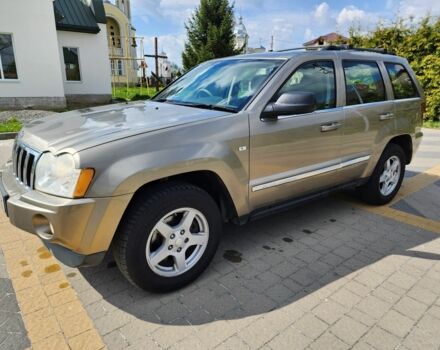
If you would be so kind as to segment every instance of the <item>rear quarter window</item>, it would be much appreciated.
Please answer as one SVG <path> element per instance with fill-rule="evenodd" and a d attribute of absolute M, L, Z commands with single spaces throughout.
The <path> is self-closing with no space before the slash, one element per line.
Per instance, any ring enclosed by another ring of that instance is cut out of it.
<path fill-rule="evenodd" d="M 388 73 L 393 88 L 394 94 L 395 99 L 401 99 L 419 97 L 419 94 L 412 79 L 411 78 L 408 72 L 403 65 L 399 64 L 391 63 L 385 63 L 386 69 Z"/>

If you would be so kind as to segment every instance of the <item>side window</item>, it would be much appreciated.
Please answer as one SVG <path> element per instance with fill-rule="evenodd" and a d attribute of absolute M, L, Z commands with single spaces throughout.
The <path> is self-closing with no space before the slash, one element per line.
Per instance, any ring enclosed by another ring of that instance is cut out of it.
<path fill-rule="evenodd" d="M 346 89 L 346 105 L 354 105 L 366 103 L 377 102 L 386 100 L 386 96 L 384 84 L 378 65 L 374 62 L 353 61 L 343 60 L 343 66 L 345 75 Z"/>
<path fill-rule="evenodd" d="M 419 97 L 419 95 L 412 79 L 407 71 L 403 66 L 399 64 L 389 63 L 385 63 L 386 68 L 390 78 L 392 85 L 395 99 L 403 99 L 408 98 Z"/>
<path fill-rule="evenodd" d="M 0 80 L 18 79 L 17 71 L 14 52 L 12 40 L 12 34 L 0 34 Z"/>
<path fill-rule="evenodd" d="M 79 62 L 79 52 L 78 48 L 75 48 L 63 47 L 63 52 L 65 68 L 66 78 L 67 81 L 81 81 L 81 76 Z"/>
<path fill-rule="evenodd" d="M 313 61 L 302 64 L 291 76 L 274 97 L 275 102 L 283 93 L 298 91 L 311 92 L 315 95 L 317 103 L 317 109 L 321 110 L 323 109 L 334 108 L 336 105 L 336 99 L 335 76 L 334 66 L 332 61 Z"/>

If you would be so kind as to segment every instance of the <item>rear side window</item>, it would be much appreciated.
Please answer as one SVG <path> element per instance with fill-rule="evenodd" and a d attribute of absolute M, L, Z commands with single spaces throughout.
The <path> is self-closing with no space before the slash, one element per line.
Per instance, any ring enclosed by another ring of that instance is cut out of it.
<path fill-rule="evenodd" d="M 385 63 L 386 68 L 390 78 L 392 85 L 395 99 L 403 99 L 408 98 L 419 97 L 418 92 L 408 72 L 402 65 L 393 63 Z"/>
<path fill-rule="evenodd" d="M 367 103 L 378 102 L 386 100 L 386 97 L 384 83 L 377 63 L 365 61 L 352 61 L 344 60 L 343 65 L 345 75 L 346 89 L 346 105 L 354 105 Z"/>
<path fill-rule="evenodd" d="M 302 64 L 294 72 L 274 97 L 274 102 L 284 93 L 299 91 L 310 92 L 314 94 L 317 102 L 317 109 L 319 110 L 333 108 L 336 106 L 335 74 L 333 62 L 331 61 L 313 61 Z"/>

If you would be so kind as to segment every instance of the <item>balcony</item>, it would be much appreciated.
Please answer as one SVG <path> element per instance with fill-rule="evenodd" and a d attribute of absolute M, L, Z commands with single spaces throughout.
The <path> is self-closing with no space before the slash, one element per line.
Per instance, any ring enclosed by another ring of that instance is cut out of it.
<path fill-rule="evenodd" d="M 110 47 L 109 48 L 109 55 L 112 56 L 121 56 L 122 58 L 123 54 L 123 49 L 121 48 L 116 47 L 112 46 Z"/>

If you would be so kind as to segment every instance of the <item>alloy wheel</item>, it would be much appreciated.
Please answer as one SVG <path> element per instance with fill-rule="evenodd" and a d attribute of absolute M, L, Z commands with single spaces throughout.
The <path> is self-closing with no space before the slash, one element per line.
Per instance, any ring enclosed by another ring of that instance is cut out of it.
<path fill-rule="evenodd" d="M 396 188 L 398 184 L 400 178 L 401 172 L 401 164 L 400 159 L 396 156 L 392 156 L 385 162 L 383 171 L 379 179 L 379 186 L 380 192 L 383 196 L 387 196 L 391 194 Z"/>
<path fill-rule="evenodd" d="M 193 208 L 179 208 L 167 214 L 160 219 L 153 228 L 147 241 L 146 248 L 146 259 L 149 266 L 156 274 L 166 277 L 174 277 L 183 274 L 193 267 L 201 258 L 208 244 L 209 238 L 209 226 L 206 217 L 199 211 Z"/>

